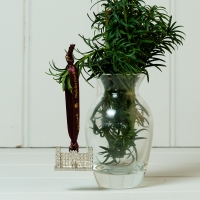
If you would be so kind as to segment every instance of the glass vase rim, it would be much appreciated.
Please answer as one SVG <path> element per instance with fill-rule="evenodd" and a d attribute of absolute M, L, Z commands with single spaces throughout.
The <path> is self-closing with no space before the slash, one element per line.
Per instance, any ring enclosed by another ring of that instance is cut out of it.
<path fill-rule="evenodd" d="M 99 79 L 102 75 L 106 75 L 117 76 L 115 75 L 120 76 L 137 76 L 144 75 L 144 76 L 147 74 L 142 73 L 128 74 L 123 75 L 125 74 L 115 74 L 103 73 L 101 76 L 97 77 Z"/>

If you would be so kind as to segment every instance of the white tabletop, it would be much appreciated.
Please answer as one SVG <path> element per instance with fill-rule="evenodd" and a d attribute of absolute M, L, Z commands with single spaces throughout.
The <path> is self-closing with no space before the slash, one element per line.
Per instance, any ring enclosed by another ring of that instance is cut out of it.
<path fill-rule="evenodd" d="M 83 200 L 127 200 L 131 199 L 136 200 L 163 200 L 167 199 L 172 200 L 186 200 L 191 199 L 196 200 L 200 200 L 200 148 L 153 148 L 151 154 L 148 169 L 145 178 L 141 187 L 136 189 L 117 190 L 105 189 L 100 189 L 97 185 L 92 172 L 54 171 L 54 149 L 40 148 L 42 149 L 28 149 L 24 148 L 16 149 L 2 148 L 0 151 L 0 200 L 62 200 L 74 199 Z"/>

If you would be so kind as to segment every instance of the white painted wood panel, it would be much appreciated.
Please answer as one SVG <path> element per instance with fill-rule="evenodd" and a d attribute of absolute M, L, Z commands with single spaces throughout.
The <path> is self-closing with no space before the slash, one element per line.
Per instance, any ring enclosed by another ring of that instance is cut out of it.
<path fill-rule="evenodd" d="M 134 198 L 134 200 L 148 199 L 149 200 L 187 200 L 191 198 L 198 199 L 200 195 L 199 188 L 196 187 L 192 189 L 192 188 L 188 189 L 186 183 L 183 188 L 184 183 L 188 182 L 192 185 L 197 186 L 199 179 L 191 178 L 176 178 L 158 178 L 157 179 L 151 178 L 146 181 L 148 182 L 152 182 L 156 184 L 166 182 L 173 182 L 172 187 L 168 188 L 162 187 L 162 191 L 158 192 L 157 190 L 160 190 L 160 186 L 158 189 L 155 185 L 152 192 L 152 187 L 148 190 L 144 190 L 140 189 L 121 192 L 117 192 L 112 190 L 106 190 L 98 189 L 94 187 L 90 187 L 75 189 L 75 192 L 72 188 L 69 192 L 66 191 L 66 187 L 62 187 L 62 192 L 58 193 L 57 191 L 49 193 L 43 192 L 44 193 L 39 192 L 35 193 L 27 192 L 19 193 L 21 192 L 15 193 L 9 193 L 0 194 L 1 200 L 36 200 L 34 199 L 41 200 L 57 200 L 57 199 L 61 200 L 72 199 L 75 197 L 82 200 L 93 200 L 94 198 L 97 200 L 108 200 L 112 199 L 117 200 L 129 200 Z M 51 184 L 50 179 L 45 181 L 40 182 L 47 187 Z M 61 183 L 56 188 L 70 180 L 66 179 L 58 183 Z M 175 187 L 175 182 L 182 182 L 180 187 Z M 30 188 L 35 186 L 33 180 L 31 185 L 31 183 L 28 184 Z M 90 185 L 92 184 L 91 180 L 88 180 Z M 170 189 L 173 188 L 173 190 Z"/>
<path fill-rule="evenodd" d="M 82 173 L 69 171 L 53 171 L 55 163 L 55 148 L 30 148 L 10 149 L 4 148 L 6 149 L 0 149 L 0 178 L 15 178 L 38 177 L 45 178 L 52 177 L 50 178 L 63 177 L 91 177 L 93 176 L 92 172 L 86 172 Z M 152 148 L 148 165 L 146 176 L 151 177 L 164 177 L 177 176 L 181 177 L 185 176 L 190 177 L 200 177 L 200 148 Z M 82 147 L 81 152 L 85 152 L 87 149 Z M 67 148 L 64 150 L 67 151 Z"/>
<path fill-rule="evenodd" d="M 1 64 L 0 69 L 0 147 L 8 147 L 20 145 L 22 144 L 22 111 L 23 113 L 22 104 L 22 95 L 23 73 L 23 0 L 9 0 L 3 1 L 1 0 L 0 3 L 0 57 Z"/>
<path fill-rule="evenodd" d="M 143 185 L 141 188 L 135 189 L 120 190 L 102 189 L 97 187 L 94 178 L 70 178 L 64 177 L 62 178 L 36 178 L 0 179 L 4 184 L 0 191 L 0 196 L 1 200 L 25 200 L 29 199 L 34 200 L 66 200 L 74 198 L 84 200 L 94 200 L 92 199 L 101 200 L 111 200 L 109 199 L 118 200 L 132 200 L 130 199 L 139 200 L 143 199 L 154 200 L 186 200 L 191 199 L 199 200 L 200 190 L 199 192 L 200 186 L 199 177 L 148 177 L 144 179 Z"/>
<path fill-rule="evenodd" d="M 120 190 L 102 189 L 98 187 L 92 172 L 82 172 L 78 171 L 64 172 L 53 171 L 54 153 L 55 149 L 41 148 L 39 149 L 35 148 L 7 149 L 0 149 L 0 200 L 22 200 L 31 199 L 44 200 L 48 199 L 53 200 L 57 199 L 62 200 L 76 197 L 83 200 L 102 199 L 108 200 L 113 199 L 119 200 L 123 199 L 128 200 L 133 198 L 137 200 L 145 199 L 154 200 L 187 200 L 191 198 L 198 200 L 200 195 L 200 148 L 177 148 L 156 148 L 152 149 L 150 160 L 146 175 L 140 188 L 134 189 Z"/>
<path fill-rule="evenodd" d="M 177 111 L 177 146 L 200 146 L 200 131 L 199 127 L 200 113 L 200 81 L 199 77 L 200 71 L 199 61 L 200 51 L 199 52 L 200 44 L 199 38 L 200 24 L 197 22 L 200 18 L 199 5 L 200 7 L 200 1 L 194 0 L 189 3 L 185 0 L 177 0 L 176 9 L 177 22 L 184 25 L 184 30 L 186 34 L 186 39 L 184 43 L 184 48 L 180 48 L 177 52 L 176 62 L 177 68 L 177 75 L 176 79 L 177 83 Z"/>
<path fill-rule="evenodd" d="M 58 67 L 62 68 L 66 66 L 65 55 L 64 49 L 67 49 L 70 43 L 76 43 L 80 50 L 86 51 L 87 47 L 78 35 L 79 33 L 89 37 L 94 33 L 90 29 L 91 23 L 85 13 L 90 13 L 90 9 L 91 4 L 90 0 L 80 1 L 58 0 L 60 1 L 48 0 L 20 0 L 16 1 L 12 0 L 0 0 L 0 21 L 1 25 L 0 32 L 0 52 L 2 65 L 0 68 L 0 90 L 1 94 L 0 103 L 0 146 L 7 147 L 21 145 L 25 146 L 38 147 L 42 146 L 46 147 L 59 145 L 68 147 L 69 139 L 67 131 L 64 94 L 58 84 L 45 74 L 49 67 L 48 62 L 53 59 L 56 63 Z M 150 84 L 144 80 L 139 90 L 142 97 L 148 104 L 152 111 L 154 119 L 154 133 L 153 146 L 171 147 L 176 146 L 200 146 L 200 131 L 198 130 L 200 92 L 200 80 L 198 79 L 199 69 L 198 65 L 199 43 L 197 39 L 200 27 L 196 21 L 199 17 L 198 6 L 200 3 L 196 0 L 195 3 L 190 4 L 185 0 L 146 0 L 146 4 L 164 6 L 179 24 L 184 25 L 184 30 L 187 34 L 184 42 L 184 46 L 179 48 L 173 56 L 167 54 L 166 59 L 167 68 L 164 68 L 162 73 L 155 69 L 150 69 Z M 80 80 L 81 90 L 81 129 L 79 137 L 80 145 L 85 147 L 84 128 L 85 116 L 90 105 L 96 97 L 98 88 L 93 89 L 82 79 Z M 96 81 L 92 80 L 93 85 L 96 86 Z M 68 27 L 72 27 L 71 31 Z"/>
<path fill-rule="evenodd" d="M 45 0 L 41 1 L 37 0 L 30 0 L 30 61 L 29 100 L 29 142 L 28 146 L 35 147 L 56 146 L 54 145 L 69 146 L 69 139 L 67 130 L 65 108 L 65 98 L 60 85 L 54 81 L 52 77 L 46 75 L 44 71 L 48 71 L 49 65 L 49 61 L 54 60 L 58 68 L 65 68 L 66 64 L 65 57 L 65 53 L 64 49 L 68 50 L 69 45 L 73 43 L 77 44 L 77 48 L 84 51 L 87 50 L 86 46 L 82 40 L 78 35 L 79 33 L 89 37 L 92 33 L 90 29 L 91 23 L 87 16 L 90 11 L 91 2 L 88 0 L 81 1 L 77 0 L 70 1 L 62 0 L 57 1 L 51 0 Z M 81 117 L 79 141 L 80 146 L 85 145 L 84 122 L 85 116 L 89 106 L 96 96 L 96 90 L 91 87 L 82 79 L 80 80 L 81 106 Z M 96 81 L 94 80 L 92 82 L 96 87 Z"/>

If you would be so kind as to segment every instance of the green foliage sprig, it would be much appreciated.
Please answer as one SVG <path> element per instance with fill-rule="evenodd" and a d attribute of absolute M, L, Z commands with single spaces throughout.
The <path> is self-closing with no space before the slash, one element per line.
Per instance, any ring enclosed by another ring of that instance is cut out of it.
<path fill-rule="evenodd" d="M 183 36 L 183 32 L 178 29 L 183 26 L 177 26 L 176 22 L 172 22 L 172 16 L 168 15 L 164 7 L 152 6 L 146 5 L 143 0 L 100 0 L 96 3 L 101 3 L 106 9 L 96 14 L 94 12 L 94 20 L 89 17 L 92 22 L 91 28 L 95 29 L 95 34 L 93 38 L 87 38 L 81 35 L 80 36 L 91 49 L 89 52 L 83 53 L 78 50 L 76 50 L 84 56 L 76 62 L 77 68 L 85 70 L 89 76 L 88 80 L 89 80 L 95 77 L 99 77 L 103 74 L 124 74 L 122 75 L 131 74 L 142 73 L 146 74 L 149 80 L 149 77 L 147 69 L 150 67 L 155 67 L 159 69 L 164 66 L 163 62 L 165 62 L 161 57 L 165 55 L 165 51 L 172 52 L 175 48 L 175 46 L 182 45 Z"/>
<path fill-rule="evenodd" d="M 54 62 L 52 60 L 52 64 L 50 63 L 49 63 L 51 68 L 50 70 L 49 68 L 49 73 L 46 72 L 46 74 L 53 76 L 53 79 L 60 84 L 62 83 L 62 90 L 65 91 L 66 89 L 66 88 L 72 92 L 72 87 L 71 85 L 69 76 L 67 68 L 61 69 L 60 69 L 56 67 Z M 53 69 L 53 70 L 57 72 L 58 73 L 53 73 L 51 69 Z"/>
<path fill-rule="evenodd" d="M 178 29 L 183 26 L 177 26 L 175 22 L 172 21 L 172 16 L 168 16 L 166 9 L 163 7 L 146 5 L 143 0 L 98 0 L 92 7 L 98 3 L 100 3 L 105 9 L 98 13 L 94 13 L 94 20 L 88 15 L 89 18 L 92 22 L 91 28 L 95 30 L 93 38 L 87 38 L 83 35 L 79 35 L 89 47 L 92 50 L 84 53 L 78 50 L 75 50 L 83 56 L 79 59 L 75 59 L 76 61 L 75 65 L 79 70 L 85 80 L 88 81 L 95 77 L 99 78 L 103 74 L 114 74 L 131 75 L 139 73 L 143 73 L 147 75 L 147 79 L 149 80 L 148 67 L 155 67 L 161 71 L 161 67 L 165 66 L 164 61 L 162 58 L 165 54 L 166 51 L 170 52 L 183 43 L 182 42 L 184 33 Z M 50 70 L 50 73 L 58 83 L 62 83 L 62 89 L 68 88 L 71 92 L 71 86 L 67 76 L 67 70 L 57 68 L 53 62 L 52 63 L 51 68 L 59 73 L 54 74 Z M 89 78 L 86 78 L 81 71 L 83 70 L 87 73 Z"/>

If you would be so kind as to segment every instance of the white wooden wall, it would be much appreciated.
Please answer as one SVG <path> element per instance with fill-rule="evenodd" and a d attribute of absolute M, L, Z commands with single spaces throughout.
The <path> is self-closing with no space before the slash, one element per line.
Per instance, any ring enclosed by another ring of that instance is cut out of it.
<path fill-rule="evenodd" d="M 61 87 L 49 76 L 45 74 L 49 67 L 48 62 L 53 59 L 59 68 L 64 68 L 66 65 L 64 49 L 67 49 L 70 43 L 75 43 L 79 49 L 84 51 L 88 49 L 79 37 L 79 33 L 90 37 L 93 33 L 90 29 L 91 21 L 87 18 L 86 13 L 92 13 L 89 9 L 92 4 L 90 0 L 75 0 L 71 1 L 67 0 L 0 0 L 0 58 L 1 62 L 0 71 L 0 147 L 15 147 L 20 145 L 24 147 L 50 147 L 59 145 L 68 147 L 69 141 L 66 124 L 64 97 Z M 184 25 L 184 30 L 186 34 L 186 39 L 183 47 L 181 46 L 172 56 L 167 54 L 166 59 L 168 68 L 163 68 L 163 74 L 155 69 L 150 69 L 150 83 L 144 82 L 141 86 L 140 91 L 141 95 L 149 105 L 152 111 L 154 118 L 154 135 L 153 146 L 160 147 L 200 147 L 200 130 L 198 126 L 200 118 L 200 79 L 199 54 L 200 43 L 198 39 L 200 28 L 198 21 L 200 17 L 199 9 L 200 3 L 198 0 L 194 0 L 190 3 L 185 0 L 146 0 L 146 4 L 165 6 L 169 12 L 179 24 Z M 93 89 L 81 78 L 81 129 L 79 137 L 79 145 L 85 146 L 84 133 L 84 119 L 88 108 L 97 95 L 97 89 Z M 93 80 L 93 85 L 97 88 L 97 82 Z M 94 10 L 99 9 L 95 7 Z"/>

